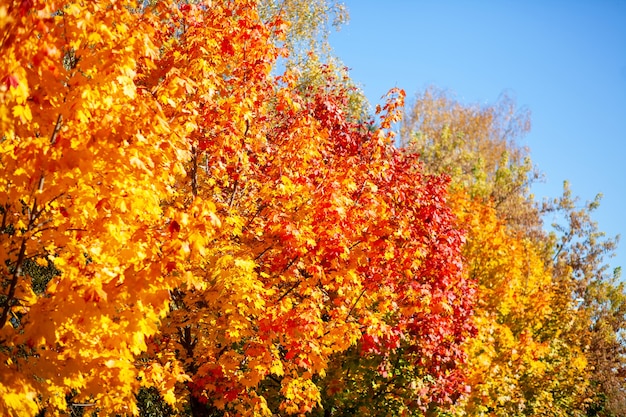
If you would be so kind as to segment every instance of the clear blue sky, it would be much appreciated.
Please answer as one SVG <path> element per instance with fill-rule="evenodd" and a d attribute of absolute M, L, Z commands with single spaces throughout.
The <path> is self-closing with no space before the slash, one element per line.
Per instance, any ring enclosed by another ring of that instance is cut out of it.
<path fill-rule="evenodd" d="M 344 0 L 350 14 L 350 22 L 330 38 L 335 52 L 350 69 L 352 78 L 362 86 L 371 103 L 376 103 L 392 87 L 404 88 L 408 99 L 431 84 L 453 92 L 458 100 L 469 103 L 494 103 L 503 91 L 514 97 L 518 105 L 530 109 L 532 116 L 532 131 L 521 144 L 530 148 L 533 161 L 545 175 L 546 181 L 532 188 L 537 198 L 561 196 L 563 180 L 570 181 L 572 192 L 584 201 L 591 200 L 599 193 L 603 194 L 602 205 L 595 213 L 595 219 L 608 236 L 622 235 L 616 257 L 610 260 L 611 267 L 621 266 L 626 279 L 626 0 L 556 1 L 498 1 Z"/>

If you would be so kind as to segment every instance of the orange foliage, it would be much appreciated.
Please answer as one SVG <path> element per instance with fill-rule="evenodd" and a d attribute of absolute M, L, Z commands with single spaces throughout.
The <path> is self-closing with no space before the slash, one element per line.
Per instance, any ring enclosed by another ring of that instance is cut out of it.
<path fill-rule="evenodd" d="M 345 112 L 347 91 L 311 87 L 298 91 L 295 74 L 270 75 L 278 53 L 272 42 L 286 28 L 279 16 L 265 24 L 259 19 L 255 0 L 190 4 L 162 1 L 130 7 L 119 2 L 30 1 L 0 7 L 2 84 L 0 177 L 2 286 L 0 341 L 0 410 L 13 415 L 34 414 L 40 406 L 57 413 L 78 402 L 96 405 L 101 412 L 137 414 L 134 396 L 141 387 L 156 387 L 167 402 L 177 404 L 189 397 L 191 407 L 225 409 L 235 414 L 304 413 L 319 408 L 331 359 L 352 348 L 383 363 L 401 348 L 413 351 L 410 366 L 434 383 L 418 390 L 438 403 L 447 403 L 463 383 L 461 344 L 470 333 L 471 287 L 463 276 L 460 255 L 461 236 L 445 198 L 446 178 L 422 176 L 412 160 L 392 148 L 391 123 L 397 121 L 400 101 L 390 100 L 381 119 L 382 131 L 371 124 L 352 122 Z M 58 272 L 39 294 L 34 292 L 25 266 L 29 260 L 43 266 L 50 262 Z M 384 377 L 384 366 L 371 370 Z"/>

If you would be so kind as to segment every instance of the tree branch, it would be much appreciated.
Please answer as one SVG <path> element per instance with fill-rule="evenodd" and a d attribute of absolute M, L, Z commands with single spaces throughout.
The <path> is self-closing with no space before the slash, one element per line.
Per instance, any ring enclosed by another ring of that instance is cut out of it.
<path fill-rule="evenodd" d="M 355 301 L 351 307 L 344 321 L 347 322 L 357 304 L 364 294 L 366 290 L 364 287 L 360 294 Z"/>
<path fill-rule="evenodd" d="M 15 297 L 16 288 L 22 271 L 22 265 L 25 257 L 26 249 L 26 238 L 27 237 L 23 236 L 18 257 L 16 262 L 15 269 L 12 275 L 8 293 L 6 295 L 6 299 L 0 317 L 0 330 L 4 327 L 8 319 L 9 313 L 11 309 L 13 301 Z"/>

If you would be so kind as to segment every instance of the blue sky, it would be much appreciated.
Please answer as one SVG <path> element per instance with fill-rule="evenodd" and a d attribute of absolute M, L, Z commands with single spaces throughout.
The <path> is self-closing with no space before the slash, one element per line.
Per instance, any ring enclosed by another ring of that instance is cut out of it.
<path fill-rule="evenodd" d="M 537 199 L 561 196 L 563 180 L 568 180 L 574 193 L 583 201 L 592 200 L 598 192 L 603 194 L 602 204 L 593 217 L 608 236 L 622 235 L 616 257 L 609 261 L 611 267 L 622 266 L 622 279 L 626 276 L 626 1 L 499 1 L 343 0 L 350 13 L 350 22 L 330 38 L 335 52 L 350 69 L 351 77 L 361 85 L 370 102 L 375 103 L 392 87 L 404 88 L 408 99 L 431 84 L 449 90 L 460 102 L 493 104 L 504 91 L 514 98 L 519 106 L 528 108 L 532 115 L 532 131 L 520 143 L 530 148 L 533 161 L 545 176 L 545 181 L 532 188 Z"/>

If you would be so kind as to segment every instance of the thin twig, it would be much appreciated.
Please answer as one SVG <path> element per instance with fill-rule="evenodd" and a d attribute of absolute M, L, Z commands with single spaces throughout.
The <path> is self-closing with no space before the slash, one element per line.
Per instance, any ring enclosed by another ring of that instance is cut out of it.
<path fill-rule="evenodd" d="M 285 297 L 295 289 L 301 282 L 301 280 L 298 280 L 284 293 L 277 299 L 276 303 L 279 303 Z"/>
<path fill-rule="evenodd" d="M 366 290 L 364 287 L 360 294 L 355 301 L 351 307 L 344 321 L 347 322 L 357 304 L 364 294 Z"/>

